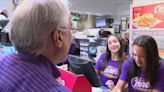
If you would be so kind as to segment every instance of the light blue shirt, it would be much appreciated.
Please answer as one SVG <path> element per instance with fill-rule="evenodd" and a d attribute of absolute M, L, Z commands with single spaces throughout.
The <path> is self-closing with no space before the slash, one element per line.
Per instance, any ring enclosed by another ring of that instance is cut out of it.
<path fill-rule="evenodd" d="M 8 46 L 0 45 L 0 49 L 1 47 L 2 49 L 0 53 L 0 55 L 6 55 L 11 53 L 16 52 L 16 50 L 14 46 Z"/>

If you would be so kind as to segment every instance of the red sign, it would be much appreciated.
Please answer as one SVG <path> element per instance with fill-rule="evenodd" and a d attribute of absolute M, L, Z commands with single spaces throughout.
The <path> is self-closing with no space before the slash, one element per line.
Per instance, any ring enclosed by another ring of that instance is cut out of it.
<path fill-rule="evenodd" d="M 146 6 L 133 7 L 133 17 L 132 15 L 133 23 L 133 29 L 155 29 L 164 28 L 164 3 L 158 3 L 160 4 L 144 5 Z"/>

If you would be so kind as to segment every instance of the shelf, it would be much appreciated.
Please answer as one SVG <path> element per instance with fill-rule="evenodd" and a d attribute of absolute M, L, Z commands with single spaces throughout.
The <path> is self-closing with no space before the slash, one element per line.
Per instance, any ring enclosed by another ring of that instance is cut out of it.
<path fill-rule="evenodd" d="M 81 44 L 80 42 L 80 46 L 88 46 L 88 42 L 87 44 Z"/>
<path fill-rule="evenodd" d="M 88 51 L 88 47 L 87 49 L 83 49 L 79 48 L 81 49 L 79 50 Z"/>

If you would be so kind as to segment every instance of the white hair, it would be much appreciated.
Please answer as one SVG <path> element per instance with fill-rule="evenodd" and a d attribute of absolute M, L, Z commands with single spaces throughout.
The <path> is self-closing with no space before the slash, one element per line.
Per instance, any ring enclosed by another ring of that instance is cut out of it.
<path fill-rule="evenodd" d="M 18 51 L 34 53 L 35 54 L 39 54 L 40 52 L 44 47 L 50 35 L 53 31 L 53 29 L 63 26 L 65 27 L 67 24 L 68 16 L 70 16 L 69 3 L 67 0 L 24 0 L 16 9 L 11 19 L 9 24 L 10 28 L 10 36 L 11 40 Z"/>

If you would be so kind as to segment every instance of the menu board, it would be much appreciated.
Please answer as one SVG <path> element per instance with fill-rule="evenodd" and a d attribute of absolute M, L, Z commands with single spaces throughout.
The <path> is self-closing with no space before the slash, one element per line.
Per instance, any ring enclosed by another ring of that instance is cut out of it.
<path fill-rule="evenodd" d="M 160 29 L 164 28 L 164 3 L 159 3 L 157 4 L 150 4 L 141 6 L 133 7 L 132 8 L 132 29 Z"/>
<path fill-rule="evenodd" d="M 131 9 L 130 16 L 131 14 L 130 19 L 130 46 L 129 44 L 130 49 L 128 49 L 132 52 L 132 44 L 135 38 L 141 35 L 149 35 L 153 37 L 156 41 L 158 46 L 159 53 L 162 58 L 164 58 L 164 0 L 132 0 L 131 6 L 130 7 Z"/>

